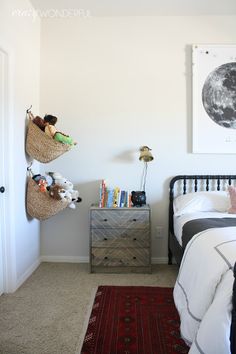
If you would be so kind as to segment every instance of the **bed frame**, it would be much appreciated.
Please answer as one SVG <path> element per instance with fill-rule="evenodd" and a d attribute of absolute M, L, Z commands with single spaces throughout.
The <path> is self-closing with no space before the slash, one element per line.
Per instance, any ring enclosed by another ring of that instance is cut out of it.
<path fill-rule="evenodd" d="M 169 196 L 169 228 L 168 251 L 168 264 L 172 264 L 172 257 L 174 256 L 177 264 L 180 265 L 182 259 L 183 253 L 183 249 L 177 240 L 174 233 L 173 216 L 174 215 L 173 208 L 173 201 L 175 197 L 179 195 L 184 194 L 191 192 L 206 191 L 210 191 L 214 190 L 219 191 L 225 189 L 226 185 L 230 185 L 236 183 L 236 175 L 178 175 L 171 179 L 170 183 Z"/>
<path fill-rule="evenodd" d="M 171 179 L 170 183 L 169 196 L 169 227 L 168 250 L 168 264 L 172 264 L 172 258 L 174 257 L 178 265 L 180 265 L 183 255 L 184 251 L 183 249 L 177 240 L 174 233 L 173 214 L 174 216 L 173 207 L 173 201 L 176 196 L 187 193 L 192 192 L 204 191 L 208 191 L 217 190 L 215 191 L 225 190 L 226 185 L 236 184 L 236 175 L 178 175 Z M 235 279 L 233 287 L 232 302 L 233 306 L 232 313 L 232 318 L 230 334 L 231 354 L 236 354 L 236 262 L 234 268 L 234 275 Z"/>

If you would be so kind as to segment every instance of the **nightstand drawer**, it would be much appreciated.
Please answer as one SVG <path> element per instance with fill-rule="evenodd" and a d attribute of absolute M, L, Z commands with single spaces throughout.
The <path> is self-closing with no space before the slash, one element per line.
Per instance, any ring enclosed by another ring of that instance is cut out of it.
<path fill-rule="evenodd" d="M 148 227 L 149 223 L 149 211 L 139 209 L 130 211 L 117 209 L 107 210 L 100 209 L 100 210 L 96 209 L 91 211 L 91 228 L 125 228 L 144 229 Z"/>
<path fill-rule="evenodd" d="M 150 237 L 149 233 L 150 233 L 148 225 L 147 225 L 146 229 L 136 229 L 138 230 L 132 229 L 91 229 L 92 245 L 94 247 L 99 247 L 103 248 L 110 247 L 116 248 L 117 247 L 125 248 L 130 247 L 150 247 Z"/>
<path fill-rule="evenodd" d="M 130 248 L 124 249 L 102 248 L 92 248 L 91 261 L 91 266 L 99 266 L 120 267 L 125 266 L 123 267 L 132 266 L 150 266 L 150 253 L 148 248 Z"/>

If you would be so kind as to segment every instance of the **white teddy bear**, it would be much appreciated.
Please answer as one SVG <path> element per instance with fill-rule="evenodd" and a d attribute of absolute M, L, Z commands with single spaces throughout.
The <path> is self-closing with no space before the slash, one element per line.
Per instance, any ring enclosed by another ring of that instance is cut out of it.
<path fill-rule="evenodd" d="M 83 199 L 79 198 L 79 194 L 78 190 L 74 190 L 73 187 L 73 183 L 68 180 L 59 173 L 57 172 L 50 172 L 48 173 L 53 179 L 53 184 L 59 185 L 60 186 L 67 191 L 67 195 L 69 194 L 71 198 L 71 202 L 69 202 L 68 207 L 72 209 L 75 209 L 76 207 L 75 202 L 79 202 Z"/>

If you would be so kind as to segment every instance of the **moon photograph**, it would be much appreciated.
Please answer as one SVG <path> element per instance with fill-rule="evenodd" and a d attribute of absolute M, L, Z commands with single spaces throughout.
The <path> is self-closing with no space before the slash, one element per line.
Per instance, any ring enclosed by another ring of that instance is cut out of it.
<path fill-rule="evenodd" d="M 208 116 L 218 125 L 222 127 L 232 129 L 236 129 L 236 62 L 231 62 L 221 65 L 213 70 L 207 77 L 204 83 L 202 90 L 202 102 L 205 110 Z"/>

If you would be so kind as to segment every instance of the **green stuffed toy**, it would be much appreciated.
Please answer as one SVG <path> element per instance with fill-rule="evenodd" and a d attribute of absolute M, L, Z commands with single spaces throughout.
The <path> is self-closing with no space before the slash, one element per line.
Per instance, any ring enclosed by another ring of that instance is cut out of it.
<path fill-rule="evenodd" d="M 72 138 L 69 136 L 59 132 L 57 132 L 53 135 L 55 136 L 53 137 L 55 140 L 64 144 L 74 145 L 77 143 L 74 143 Z"/>
<path fill-rule="evenodd" d="M 61 132 L 57 131 L 57 128 L 56 130 L 55 125 L 57 121 L 57 117 L 50 115 L 45 115 L 44 119 L 45 123 L 45 133 L 57 141 L 64 144 L 72 145 L 76 145 L 77 143 L 73 141 L 73 139 L 69 136 Z"/>

